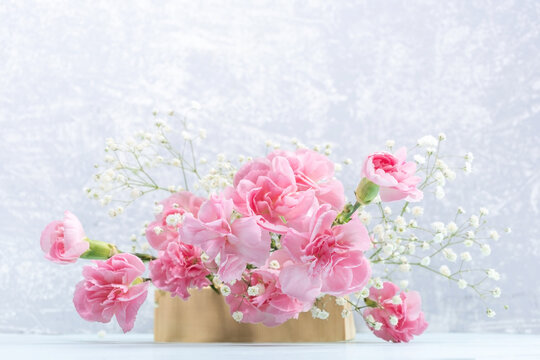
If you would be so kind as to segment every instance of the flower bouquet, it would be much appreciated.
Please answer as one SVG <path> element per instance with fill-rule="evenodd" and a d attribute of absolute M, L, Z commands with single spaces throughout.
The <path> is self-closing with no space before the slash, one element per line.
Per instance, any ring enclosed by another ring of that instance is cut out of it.
<path fill-rule="evenodd" d="M 233 162 L 220 153 L 212 165 L 198 155 L 197 146 L 207 137 L 204 130 L 197 130 L 184 118 L 171 113 L 165 116 L 155 115 L 155 130 L 141 132 L 123 142 L 107 139 L 104 163 L 96 166 L 95 185 L 85 189 L 86 195 L 106 206 L 111 217 L 121 216 L 127 207 L 142 197 L 157 191 L 167 193 L 163 200 L 155 203 L 153 220 L 145 225 L 140 236 L 132 235 L 131 251 L 122 251 L 113 244 L 88 238 L 77 216 L 66 210 L 63 220 L 50 223 L 41 234 L 41 246 L 47 259 L 62 264 L 74 263 L 79 259 L 92 259 L 94 264 L 83 267 L 83 281 L 77 284 L 74 295 L 75 310 L 87 321 L 109 322 L 114 316 L 125 333 L 133 328 L 137 312 L 147 296 L 149 286 L 155 286 L 158 303 L 163 299 L 163 307 L 173 312 L 170 301 L 188 300 L 192 294 L 201 303 L 217 308 L 223 304 L 234 321 L 272 327 L 304 319 L 317 322 L 323 328 L 331 321 L 351 320 L 352 313 L 357 311 L 376 336 L 391 342 L 407 342 L 427 328 L 419 293 L 408 289 L 408 281 L 394 282 L 397 273 L 405 275 L 415 269 L 426 271 L 456 283 L 456 289 L 469 289 L 478 295 L 486 305 L 489 298 L 498 298 L 502 290 L 490 283 L 500 278 L 495 270 L 471 265 L 474 252 L 487 257 L 491 251 L 488 239 L 499 240 L 496 230 L 486 230 L 486 208 L 470 216 L 460 207 L 451 221 L 420 224 L 424 209 L 417 205 L 425 195 L 445 197 L 444 184 L 456 178 L 456 169 L 471 172 L 472 153 L 464 155 L 458 164 L 450 164 L 440 151 L 445 135 L 421 137 L 408 154 L 405 148 L 394 149 L 394 141 L 387 141 L 386 149 L 364 158 L 356 189 L 348 202 L 343 185 L 335 176 L 336 171 L 353 162 L 350 158 L 336 164 L 330 159 L 331 145 L 308 147 L 293 138 L 291 149 L 285 150 L 270 141 L 266 156 L 256 158 L 241 156 Z M 158 175 L 175 185 L 165 186 L 157 179 Z M 487 317 L 495 316 L 495 311 L 487 306 Z M 169 320 L 182 325 L 182 318 Z M 204 317 L 205 307 L 196 316 Z M 159 318 L 169 318 L 165 312 Z"/>

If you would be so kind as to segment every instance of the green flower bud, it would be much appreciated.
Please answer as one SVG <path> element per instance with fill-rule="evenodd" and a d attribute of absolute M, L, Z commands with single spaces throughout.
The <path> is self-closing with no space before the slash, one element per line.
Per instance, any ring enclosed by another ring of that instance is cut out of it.
<path fill-rule="evenodd" d="M 379 190 L 379 186 L 372 182 L 366 178 L 363 178 L 359 184 L 355 192 L 356 197 L 357 201 L 363 205 L 368 205 L 378 194 Z"/>

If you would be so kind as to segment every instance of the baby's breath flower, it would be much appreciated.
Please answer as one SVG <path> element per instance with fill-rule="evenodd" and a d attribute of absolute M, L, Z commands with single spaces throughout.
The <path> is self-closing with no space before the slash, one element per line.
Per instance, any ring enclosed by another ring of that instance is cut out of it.
<path fill-rule="evenodd" d="M 494 240 L 496 241 L 499 240 L 500 236 L 496 230 L 493 230 L 489 231 L 489 237 Z"/>
<path fill-rule="evenodd" d="M 420 262 L 421 265 L 425 266 L 429 266 L 430 262 L 431 262 L 431 258 L 429 256 L 425 256 L 427 257 L 422 258 Z"/>
<path fill-rule="evenodd" d="M 429 135 L 421 137 L 417 141 L 417 145 L 421 147 L 427 148 L 432 147 L 436 147 L 438 143 L 437 139 L 434 137 L 430 135 Z"/>
<path fill-rule="evenodd" d="M 483 216 L 485 216 L 489 214 L 489 210 L 487 208 L 483 207 L 481 208 L 480 209 L 480 214 Z"/>
<path fill-rule="evenodd" d="M 460 257 L 463 261 L 468 262 L 472 260 L 471 254 L 467 251 L 466 252 L 462 252 L 460 255 Z"/>
<path fill-rule="evenodd" d="M 446 248 L 443 250 L 443 254 L 444 256 L 448 261 L 455 262 L 457 258 L 457 254 L 451 249 L 450 248 Z"/>
<path fill-rule="evenodd" d="M 494 298 L 499 298 L 501 295 L 501 289 L 499 287 L 495 287 L 492 291 L 491 289 L 491 293 Z"/>
<path fill-rule="evenodd" d="M 233 319 L 238 322 L 241 322 L 243 318 L 243 313 L 239 311 L 235 311 L 232 315 Z"/>
<path fill-rule="evenodd" d="M 280 267 L 280 265 L 278 261 L 276 260 L 272 260 L 271 262 L 270 260 L 269 267 L 272 269 L 279 269 Z"/>
<path fill-rule="evenodd" d="M 439 268 L 439 271 L 442 275 L 446 276 L 450 276 L 451 274 L 451 272 L 447 265 L 443 265 Z"/>
<path fill-rule="evenodd" d="M 383 208 L 385 209 L 383 210 L 385 215 L 388 216 L 392 214 L 392 212 L 391 208 L 387 206 L 388 207 Z"/>
<path fill-rule="evenodd" d="M 438 200 L 443 199 L 445 196 L 445 192 L 443 188 L 441 186 L 437 186 L 435 190 L 435 195 Z"/>
<path fill-rule="evenodd" d="M 486 315 L 490 318 L 494 317 L 496 314 L 494 310 L 489 308 L 486 311 Z"/>
<path fill-rule="evenodd" d="M 359 293 L 362 298 L 366 298 L 368 297 L 370 293 L 369 288 L 365 287 L 359 292 L 361 293 Z"/>
<path fill-rule="evenodd" d="M 459 288 L 461 289 L 465 289 L 468 285 L 467 281 L 463 279 L 459 279 L 457 283 Z"/>
<path fill-rule="evenodd" d="M 343 297 L 336 297 L 335 300 L 336 304 L 340 306 L 345 306 L 346 304 L 346 299 Z"/>
<path fill-rule="evenodd" d="M 449 234 L 455 234 L 457 232 L 458 228 L 457 224 L 455 222 L 452 222 L 448 223 L 446 228 L 447 228 Z"/>
<path fill-rule="evenodd" d="M 318 318 L 322 320 L 324 320 L 328 319 L 329 315 L 328 311 L 322 310 L 318 313 Z"/>
<path fill-rule="evenodd" d="M 391 149 L 395 144 L 395 141 L 393 140 L 387 140 L 386 143 L 386 147 Z"/>
<path fill-rule="evenodd" d="M 342 318 L 347 318 L 348 315 L 349 317 L 350 311 L 347 309 L 343 309 L 341 313 Z"/>
<path fill-rule="evenodd" d="M 402 300 L 400 296 L 401 295 L 396 295 L 394 296 L 393 296 L 391 300 L 392 304 L 397 305 L 402 304 Z"/>
<path fill-rule="evenodd" d="M 229 286 L 225 285 L 222 285 L 220 289 L 222 295 L 225 296 L 229 296 L 231 294 L 231 290 Z M 234 314 L 233 315 L 234 317 Z"/>
<path fill-rule="evenodd" d="M 490 244 L 482 244 L 480 247 L 481 252 L 483 256 L 489 256 L 491 253 L 491 249 L 489 245 Z"/>
<path fill-rule="evenodd" d="M 420 216 L 422 216 L 424 214 L 424 210 L 423 207 L 417 206 L 416 206 L 412 208 L 412 214 L 417 217 Z"/>
<path fill-rule="evenodd" d="M 488 269 L 486 272 L 487 276 L 492 279 L 496 281 L 500 280 L 500 274 L 494 269 Z"/>
<path fill-rule="evenodd" d="M 409 281 L 407 280 L 400 280 L 400 286 L 402 289 L 406 289 L 408 286 L 409 285 Z"/>
<path fill-rule="evenodd" d="M 398 323 L 398 318 L 396 316 L 392 315 L 389 318 L 389 322 L 392 326 L 396 326 Z"/>
<path fill-rule="evenodd" d="M 474 228 L 478 228 L 479 226 L 479 220 L 478 216 L 474 215 L 472 215 L 469 220 L 470 225 L 474 227 Z"/>

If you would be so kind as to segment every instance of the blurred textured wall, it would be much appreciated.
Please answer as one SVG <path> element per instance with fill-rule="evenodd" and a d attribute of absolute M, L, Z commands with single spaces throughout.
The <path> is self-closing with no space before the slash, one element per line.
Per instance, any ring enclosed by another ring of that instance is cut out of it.
<path fill-rule="evenodd" d="M 80 264 L 62 267 L 44 261 L 38 245 L 40 231 L 48 221 L 60 217 L 65 208 L 78 213 L 92 237 L 127 244 L 130 233 L 151 215 L 151 208 L 135 207 L 118 219 L 109 219 L 102 209 L 85 198 L 81 190 L 93 173 L 92 164 L 100 160 L 105 136 L 122 136 L 150 125 L 152 109 L 173 110 L 194 99 L 203 105 L 201 123 L 209 129 L 208 153 L 263 153 L 266 138 L 284 142 L 293 135 L 308 143 L 334 142 L 336 158 L 350 157 L 358 163 L 368 152 L 382 147 L 388 137 L 403 145 L 411 145 L 420 134 L 446 132 L 448 152 L 472 151 L 475 155 L 474 174 L 456 179 L 443 202 L 427 201 L 432 213 L 449 214 L 458 204 L 471 209 L 488 206 L 494 224 L 513 227 L 513 233 L 497 242 L 487 263 L 500 269 L 504 296 L 500 303 L 509 303 L 512 309 L 488 320 L 482 313 L 484 308 L 476 298 L 443 281 L 430 282 L 421 272 L 411 278 L 411 287 L 421 290 L 432 331 L 485 331 L 540 332 L 539 285 L 540 151 L 540 3 L 536 1 L 249 1 L 132 1 L 2 1 L 0 10 L 0 332 L 33 332 L 56 333 L 118 331 L 117 324 L 92 324 L 79 319 L 70 301 L 75 282 L 80 278 Z M 152 328 L 152 304 L 149 300 L 141 312 L 134 331 L 149 332 Z M 358 178 L 357 164 L 342 177 L 350 192 Z"/>

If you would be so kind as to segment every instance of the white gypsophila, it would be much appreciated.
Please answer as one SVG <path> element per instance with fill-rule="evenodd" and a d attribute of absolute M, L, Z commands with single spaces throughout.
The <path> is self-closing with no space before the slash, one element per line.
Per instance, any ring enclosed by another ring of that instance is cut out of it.
<path fill-rule="evenodd" d="M 392 214 L 392 210 L 391 208 L 387 206 L 387 208 L 386 206 L 383 210 L 385 215 L 388 216 Z"/>
<path fill-rule="evenodd" d="M 441 233 L 438 233 L 434 236 L 433 241 L 436 243 L 441 243 L 443 241 L 444 237 L 445 236 Z"/>
<path fill-rule="evenodd" d="M 383 287 L 383 283 L 382 279 L 377 277 L 378 278 L 373 279 L 373 287 L 375 287 L 377 289 L 382 289 Z"/>
<path fill-rule="evenodd" d="M 315 307 L 312 307 L 310 311 L 313 318 L 316 319 L 318 318 L 320 313 L 322 310 L 320 308 L 313 306 Z"/>
<path fill-rule="evenodd" d="M 472 258 L 471 254 L 467 251 L 466 252 L 462 252 L 460 255 L 460 257 L 463 261 L 468 262 L 472 260 Z"/>
<path fill-rule="evenodd" d="M 397 305 L 402 304 L 402 300 L 400 296 L 401 295 L 396 295 L 394 296 L 393 296 L 391 300 L 392 304 Z"/>
<path fill-rule="evenodd" d="M 496 314 L 496 312 L 492 309 L 488 308 L 486 311 L 486 315 L 490 318 L 494 317 Z"/>
<path fill-rule="evenodd" d="M 417 206 L 416 206 L 412 208 L 412 213 L 415 217 L 422 216 L 424 214 L 424 210 L 423 207 Z"/>
<path fill-rule="evenodd" d="M 367 298 L 368 297 L 370 293 L 369 288 L 365 287 L 359 292 L 361 297 L 363 298 Z"/>
<path fill-rule="evenodd" d="M 373 329 L 377 331 L 381 330 L 383 324 L 380 322 L 375 322 L 373 325 Z"/>
<path fill-rule="evenodd" d="M 358 215 L 361 222 L 365 225 L 369 225 L 371 221 L 372 217 L 372 216 L 370 213 L 363 210 Z"/>
<path fill-rule="evenodd" d="M 447 265 L 442 265 L 439 269 L 439 271 L 442 275 L 447 276 L 447 277 L 451 275 L 451 272 Z"/>
<path fill-rule="evenodd" d="M 422 250 L 429 250 L 431 246 L 429 242 L 425 241 L 424 241 L 421 246 L 422 248 Z"/>
<path fill-rule="evenodd" d="M 176 227 L 177 225 L 181 223 L 182 219 L 182 215 L 179 213 L 174 213 L 176 214 L 171 214 L 166 217 L 166 222 L 168 226 Z"/>
<path fill-rule="evenodd" d="M 489 214 L 489 210 L 487 208 L 483 207 L 481 207 L 479 211 L 482 216 L 485 216 Z"/>
<path fill-rule="evenodd" d="M 385 144 L 387 146 L 385 147 L 391 148 L 395 145 L 395 141 L 393 140 L 387 140 Z"/>
<path fill-rule="evenodd" d="M 417 145 L 421 147 L 428 148 L 433 148 L 437 146 L 438 144 L 438 140 L 434 137 L 431 135 L 427 135 L 422 137 L 417 140 Z"/>
<path fill-rule="evenodd" d="M 480 247 L 481 252 L 483 256 L 489 256 L 491 253 L 491 246 L 490 248 L 489 244 L 482 244 Z"/>
<path fill-rule="evenodd" d="M 466 162 L 463 169 L 466 174 L 470 174 L 472 171 L 472 166 L 470 162 Z"/>
<path fill-rule="evenodd" d="M 419 165 L 421 165 L 425 164 L 426 160 L 424 156 L 417 154 L 418 155 L 414 155 L 413 158 Z"/>
<path fill-rule="evenodd" d="M 330 314 L 325 310 L 321 310 L 318 314 L 318 319 L 324 320 L 328 319 L 328 318 Z"/>
<path fill-rule="evenodd" d="M 259 295 L 260 291 L 260 290 L 259 286 L 250 286 L 249 288 L 248 286 L 247 292 L 249 296 L 255 296 Z"/>
<path fill-rule="evenodd" d="M 467 281 L 463 279 L 459 279 L 457 283 L 459 288 L 461 289 L 465 289 L 468 285 Z"/>
<path fill-rule="evenodd" d="M 500 274 L 494 269 L 488 269 L 486 272 L 487 276 L 492 279 L 497 281 L 500 280 Z"/>
<path fill-rule="evenodd" d="M 474 244 L 475 243 L 471 240 L 468 239 L 463 242 L 464 246 L 468 247 L 472 247 Z"/>
<path fill-rule="evenodd" d="M 474 158 L 473 153 L 469 152 L 467 152 L 464 157 L 465 160 L 471 162 L 475 159 Z"/>
<path fill-rule="evenodd" d="M 446 140 L 446 136 L 444 132 L 443 134 L 442 132 L 438 134 L 438 137 L 440 141 L 442 141 Z"/>
<path fill-rule="evenodd" d="M 457 254 L 450 248 L 446 248 L 443 250 L 443 254 L 444 256 L 448 261 L 455 262 L 457 258 Z"/>
<path fill-rule="evenodd" d="M 467 231 L 466 234 L 466 239 L 473 240 L 471 239 L 475 239 L 476 235 L 475 232 L 471 231 Z"/>
<path fill-rule="evenodd" d="M 478 228 L 479 226 L 479 217 L 476 215 L 472 215 L 469 220 L 470 225 L 474 227 L 474 228 Z"/>
<path fill-rule="evenodd" d="M 389 322 L 392 326 L 396 326 L 398 323 L 398 318 L 396 316 L 392 315 L 389 318 Z"/>
<path fill-rule="evenodd" d="M 149 243 L 148 242 L 144 242 L 146 243 L 141 244 L 141 250 L 144 252 L 148 251 L 150 248 L 151 247 Z"/>
<path fill-rule="evenodd" d="M 458 227 L 456 223 L 452 221 L 453 222 L 448 223 L 446 228 L 449 234 L 454 234 L 458 231 Z"/>
<path fill-rule="evenodd" d="M 162 213 L 164 208 L 163 205 L 159 204 L 158 204 L 154 206 L 154 214 L 157 215 L 158 215 Z"/>
<path fill-rule="evenodd" d="M 226 285 L 222 285 L 220 289 L 222 295 L 224 296 L 228 296 L 231 294 L 231 290 L 230 287 Z"/>
<path fill-rule="evenodd" d="M 431 223 L 432 228 L 437 232 L 445 235 L 446 233 L 446 227 L 444 223 L 439 221 L 438 221 Z"/>
<path fill-rule="evenodd" d="M 407 246 L 407 253 L 410 255 L 414 255 L 416 251 L 416 245 L 413 243 L 409 243 Z"/>
<path fill-rule="evenodd" d="M 346 299 L 343 297 L 336 297 L 335 300 L 336 304 L 340 306 L 345 306 L 346 304 Z"/>
<path fill-rule="evenodd" d="M 506 227 L 504 230 L 504 232 L 509 234 L 510 232 L 511 234 L 512 230 L 510 227 Z"/>
<path fill-rule="evenodd" d="M 157 235 L 159 235 L 164 232 L 164 229 L 163 228 L 159 226 L 155 226 L 153 229 L 154 233 Z"/>
<path fill-rule="evenodd" d="M 350 311 L 346 309 L 343 309 L 341 313 L 341 317 L 344 318 L 348 317 L 350 313 Z"/>
<path fill-rule="evenodd" d="M 440 184 L 440 187 L 444 186 L 446 184 L 446 180 L 442 172 L 440 171 L 436 171 L 433 175 L 433 177 L 436 181 L 439 186 Z"/>
<path fill-rule="evenodd" d="M 243 317 L 243 313 L 239 311 L 234 311 L 236 312 L 233 312 L 232 316 L 235 321 L 240 322 L 242 321 Z"/>
<path fill-rule="evenodd" d="M 210 259 L 209 255 L 205 254 L 207 253 L 202 253 L 200 258 L 202 262 L 208 262 Z"/>
<path fill-rule="evenodd" d="M 278 261 L 276 260 L 272 260 L 271 262 L 270 260 L 269 267 L 272 269 L 276 269 L 274 270 L 280 269 L 280 265 Z"/>
<path fill-rule="evenodd" d="M 496 241 L 500 239 L 500 236 L 496 230 L 493 230 L 489 231 L 489 237 L 494 240 Z"/>
<path fill-rule="evenodd" d="M 400 286 L 402 289 L 406 289 L 408 286 L 409 285 L 409 281 L 407 280 L 400 280 Z"/>
<path fill-rule="evenodd" d="M 351 165 L 353 163 L 352 159 L 348 158 L 347 158 L 343 160 L 343 163 L 346 165 Z"/>
<path fill-rule="evenodd" d="M 492 296 L 495 298 L 499 298 L 501 295 L 501 289 L 499 287 L 495 287 L 491 292 Z"/>
<path fill-rule="evenodd" d="M 457 208 L 457 213 L 460 214 L 465 214 L 466 212 L 464 208 L 460 206 Z"/>
<path fill-rule="evenodd" d="M 435 190 L 435 195 L 438 200 L 443 199 L 445 196 L 445 192 L 443 188 L 441 186 L 437 186 Z"/>
<path fill-rule="evenodd" d="M 400 216 L 398 216 L 394 221 L 394 223 L 398 226 L 404 226 L 406 225 L 406 221 L 404 217 Z"/>
<path fill-rule="evenodd" d="M 403 263 L 399 265 L 399 270 L 402 272 L 409 272 L 411 269 L 411 265 L 408 263 Z"/>
<path fill-rule="evenodd" d="M 427 257 L 422 258 L 420 262 L 421 265 L 425 266 L 429 266 L 430 262 L 431 262 L 431 258 L 429 256 L 425 256 Z"/>
<path fill-rule="evenodd" d="M 443 172 L 443 174 L 447 179 L 451 181 L 455 180 L 457 176 L 455 172 L 453 170 L 449 169 L 445 169 Z"/>

